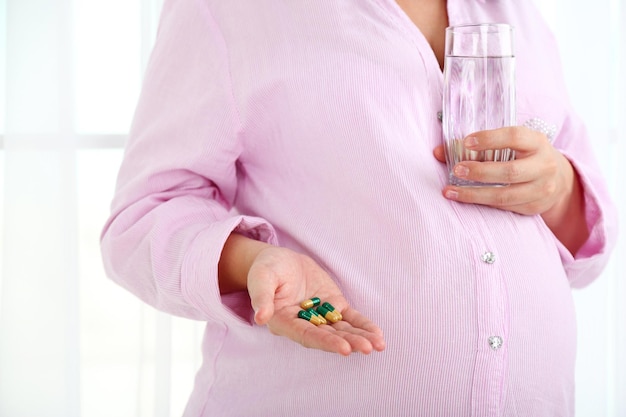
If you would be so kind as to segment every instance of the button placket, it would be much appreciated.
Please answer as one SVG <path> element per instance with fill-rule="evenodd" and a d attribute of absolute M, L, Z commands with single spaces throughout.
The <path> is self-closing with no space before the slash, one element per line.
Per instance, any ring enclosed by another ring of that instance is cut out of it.
<path fill-rule="evenodd" d="M 504 345 L 505 339 L 508 343 L 509 330 L 508 325 L 509 319 L 505 275 L 506 264 L 496 262 L 501 255 L 506 256 L 499 252 L 499 242 L 493 238 L 491 233 L 480 231 L 484 229 L 489 230 L 489 225 L 484 223 L 479 219 L 476 223 L 476 227 L 480 234 L 472 246 L 473 259 L 476 270 L 476 293 L 478 332 L 476 341 L 478 348 L 475 370 L 475 374 L 481 376 L 476 379 L 472 400 L 476 405 L 474 415 L 495 415 L 500 414 L 496 411 L 502 402 L 501 393 L 501 388 L 505 382 L 507 371 L 508 346 Z"/>

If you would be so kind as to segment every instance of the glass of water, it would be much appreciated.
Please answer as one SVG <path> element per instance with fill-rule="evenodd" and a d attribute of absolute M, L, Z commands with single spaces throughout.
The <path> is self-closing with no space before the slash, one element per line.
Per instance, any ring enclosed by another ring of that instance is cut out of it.
<path fill-rule="evenodd" d="M 515 90 L 515 61 L 513 43 L 513 28 L 506 24 L 485 23 L 472 25 L 453 26 L 446 29 L 442 119 L 445 151 L 450 184 L 461 186 L 501 186 L 506 184 L 483 183 L 457 178 L 453 173 L 453 166 L 462 161 L 510 161 L 516 157 L 512 149 L 499 149 L 479 151 L 468 150 L 463 145 L 464 138 L 474 132 L 516 125 Z"/>

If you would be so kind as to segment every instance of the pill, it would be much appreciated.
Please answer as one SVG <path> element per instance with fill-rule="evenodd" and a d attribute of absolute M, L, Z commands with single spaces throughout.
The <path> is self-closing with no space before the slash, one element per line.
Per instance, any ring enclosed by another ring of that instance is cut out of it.
<path fill-rule="evenodd" d="M 306 320 L 316 325 L 318 325 L 322 324 L 321 318 L 317 316 L 312 314 L 309 312 L 304 310 L 300 310 L 298 314 L 298 317 Z"/>
<path fill-rule="evenodd" d="M 342 316 L 340 312 L 333 307 L 330 303 L 326 302 L 322 304 L 322 307 L 326 308 L 328 311 L 333 312 L 337 314 L 339 318 L 339 320 L 342 320 Z"/>
<path fill-rule="evenodd" d="M 317 308 L 317 312 L 323 317 L 327 320 L 333 323 L 335 323 L 341 320 L 342 319 L 340 315 L 336 312 L 332 311 L 330 311 L 326 308 L 321 306 Z"/>
<path fill-rule="evenodd" d="M 320 305 L 321 300 L 317 297 L 313 297 L 309 299 L 304 301 L 300 304 L 300 305 L 303 310 L 307 310 Z"/>
<path fill-rule="evenodd" d="M 327 320 L 323 317 L 316 311 L 313 309 L 311 308 L 306 310 L 311 313 L 311 314 L 316 316 L 320 319 L 322 323 L 320 324 L 327 324 Z"/>
<path fill-rule="evenodd" d="M 334 305 L 333 307 L 330 303 L 326 302 L 325 302 L 322 304 L 322 308 L 323 307 L 330 311 L 335 311 Z"/>

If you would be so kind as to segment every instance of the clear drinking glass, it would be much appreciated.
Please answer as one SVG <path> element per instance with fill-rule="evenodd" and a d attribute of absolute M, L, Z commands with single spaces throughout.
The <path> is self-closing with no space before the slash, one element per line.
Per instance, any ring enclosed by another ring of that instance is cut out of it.
<path fill-rule="evenodd" d="M 467 150 L 463 145 L 463 138 L 474 132 L 516 125 L 515 92 L 515 61 L 513 45 L 513 28 L 506 24 L 485 23 L 472 25 L 453 26 L 446 29 L 444 75 L 444 86 L 442 116 L 444 143 L 450 184 L 462 186 L 499 186 L 507 184 L 481 183 L 458 178 L 451 171 L 455 165 L 462 161 L 509 161 L 515 159 L 515 152 L 510 149 L 475 151 Z"/>

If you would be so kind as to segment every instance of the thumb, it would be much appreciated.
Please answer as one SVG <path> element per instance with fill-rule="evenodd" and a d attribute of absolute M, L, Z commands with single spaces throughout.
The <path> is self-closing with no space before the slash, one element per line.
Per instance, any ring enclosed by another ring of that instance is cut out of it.
<path fill-rule="evenodd" d="M 433 149 L 433 154 L 437 160 L 441 162 L 445 162 L 445 151 L 443 145 L 439 145 Z"/>
<path fill-rule="evenodd" d="M 248 280 L 256 282 L 249 282 L 248 289 L 252 307 L 255 313 L 253 318 L 258 325 L 263 325 L 267 324 L 274 314 L 274 308 L 275 288 L 271 280 Z"/>

